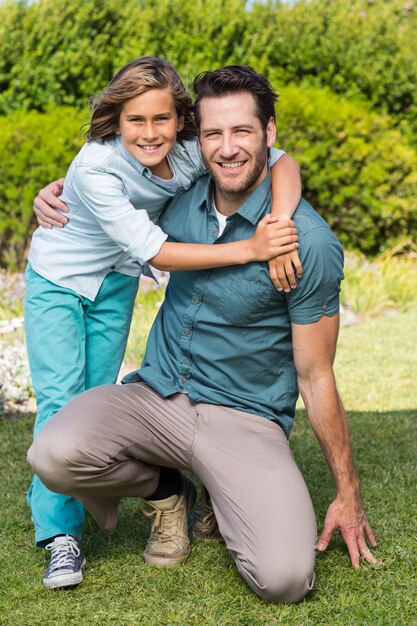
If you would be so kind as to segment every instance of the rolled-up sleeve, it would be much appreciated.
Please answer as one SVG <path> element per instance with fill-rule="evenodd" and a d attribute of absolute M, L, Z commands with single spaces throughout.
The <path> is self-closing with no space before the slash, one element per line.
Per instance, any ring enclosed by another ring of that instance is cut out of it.
<path fill-rule="evenodd" d="M 122 250 L 143 264 L 158 254 L 167 237 L 160 227 L 151 221 L 145 209 L 136 209 L 130 202 L 125 190 L 123 182 L 117 175 L 107 172 L 99 167 L 82 164 L 78 166 L 74 178 L 73 187 L 81 203 L 92 213 L 102 229 Z"/>
<path fill-rule="evenodd" d="M 341 287 L 341 282 L 344 277 L 343 270 L 343 250 L 341 244 L 327 226 L 313 229 L 300 237 L 299 255 L 303 266 L 303 275 L 296 288 L 286 295 L 289 314 L 291 322 L 298 324 L 311 324 L 321 319 L 324 315 L 333 316 L 339 312 L 339 299 Z"/>

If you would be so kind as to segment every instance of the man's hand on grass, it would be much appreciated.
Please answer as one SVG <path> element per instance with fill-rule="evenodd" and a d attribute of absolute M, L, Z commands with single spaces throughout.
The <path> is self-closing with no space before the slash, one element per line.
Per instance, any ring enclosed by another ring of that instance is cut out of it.
<path fill-rule="evenodd" d="M 358 568 L 361 555 L 367 562 L 376 564 L 378 561 L 373 555 L 367 544 L 367 540 L 373 548 L 377 546 L 376 541 L 366 516 L 362 502 L 359 498 L 344 499 L 340 497 L 336 497 L 329 507 L 327 512 L 323 531 L 317 543 L 317 550 L 321 552 L 326 550 L 332 535 L 335 530 L 339 530 L 347 546 L 353 567 Z"/>

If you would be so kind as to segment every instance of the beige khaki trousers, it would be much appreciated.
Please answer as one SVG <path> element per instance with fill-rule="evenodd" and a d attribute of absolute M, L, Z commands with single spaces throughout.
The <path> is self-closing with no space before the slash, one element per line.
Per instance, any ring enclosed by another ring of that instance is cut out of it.
<path fill-rule="evenodd" d="M 106 385 L 86 391 L 61 409 L 38 435 L 28 453 L 28 461 L 41 479 L 51 490 L 73 496 L 82 502 L 103 529 L 110 530 L 116 526 L 118 501 L 123 497 L 147 497 L 157 488 L 160 466 L 190 470 L 198 476 L 210 493 L 220 531 L 240 573 L 251 588 L 266 601 L 291 603 L 299 601 L 313 587 L 316 532 L 315 516 L 306 485 L 289 449 L 286 437 L 278 425 L 262 417 L 222 406 L 190 402 L 187 395 L 179 394 L 163 399 L 143 382 L 125 385 Z"/>

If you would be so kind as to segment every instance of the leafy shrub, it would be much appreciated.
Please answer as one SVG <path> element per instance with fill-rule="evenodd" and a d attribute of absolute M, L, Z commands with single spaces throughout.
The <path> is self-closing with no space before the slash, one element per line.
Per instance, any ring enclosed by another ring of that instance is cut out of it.
<path fill-rule="evenodd" d="M 37 222 L 32 209 L 33 199 L 41 187 L 54 179 L 64 176 L 69 165 L 83 141 L 80 126 L 88 120 L 87 116 L 74 109 L 63 107 L 49 110 L 47 114 L 40 114 L 34 111 L 26 113 L 21 112 L 2 118 L 0 137 L 0 251 L 0 265 L 13 269 L 22 268 L 25 260 L 25 254 L 31 234 Z"/>
<path fill-rule="evenodd" d="M 300 86 L 284 88 L 278 109 L 279 145 L 295 156 L 301 164 L 305 196 L 329 223 L 347 248 L 356 248 L 368 254 L 375 254 L 393 244 L 400 238 L 417 237 L 417 155 L 404 134 L 393 126 L 390 116 L 377 114 L 362 105 L 340 99 L 328 90 Z"/>
<path fill-rule="evenodd" d="M 282 3 L 273 1 L 257 3 L 252 8 L 243 46 L 246 51 L 244 58 L 271 79 L 281 84 L 308 82 L 311 86 L 326 87 L 337 93 L 369 102 L 373 108 L 395 115 L 398 123 L 406 124 L 406 120 L 412 119 L 415 133 L 417 129 L 417 59 L 410 42 L 415 40 L 417 35 L 417 6 L 415 1 L 391 0 L 303 0 L 293 3 Z"/>
<path fill-rule="evenodd" d="M 23 108 L 33 108 L 43 111 L 53 104 L 85 106 L 88 96 L 100 89 L 109 81 L 119 63 L 117 57 L 129 28 L 134 30 L 140 26 L 140 3 L 135 0 L 104 0 L 84 0 L 80 2 L 69 2 L 65 0 L 41 0 L 36 2 L 24 3 L 7 2 L 0 9 L 0 109 L 4 114 Z"/>
<path fill-rule="evenodd" d="M 375 254 L 396 242 L 398 238 L 417 237 L 417 157 L 404 134 L 393 126 L 389 116 L 377 115 L 364 106 L 342 100 L 327 90 L 291 86 L 284 89 L 278 109 L 279 144 L 298 159 L 301 165 L 305 197 L 315 206 L 336 232 L 346 247 L 359 249 L 368 254 Z M 1 249 L 0 266 L 21 270 L 25 261 L 25 254 L 31 233 L 36 224 L 32 209 L 33 197 L 46 183 L 64 175 L 68 166 L 83 141 L 80 125 L 88 120 L 88 114 L 69 107 L 54 107 L 44 114 L 19 112 L 3 118 L 0 134 L 0 242 Z"/>
<path fill-rule="evenodd" d="M 249 15 L 242 0 L 159 0 L 157 10 L 152 0 L 123 0 L 84 0 L 78 3 L 65 0 L 40 0 L 26 5 L 8 1 L 0 9 L 0 50 L 0 112 L 7 114 L 20 108 L 35 108 L 42 112 L 53 104 L 84 106 L 89 96 L 102 89 L 121 66 L 135 57 L 152 54 L 166 58 L 175 64 L 189 83 L 198 71 L 243 58 L 243 52 L 238 45 L 247 27 Z"/>
<path fill-rule="evenodd" d="M 117 68 L 136 56 L 152 54 L 171 59 L 188 83 L 198 71 L 230 63 L 249 63 L 281 85 L 308 81 L 311 86 L 328 86 L 335 92 L 368 101 L 373 107 L 396 116 L 397 121 L 406 124 L 409 119 L 417 132 L 417 60 L 411 44 L 417 38 L 417 7 L 415 1 L 397 0 L 303 0 L 293 3 L 270 0 L 249 3 L 244 0 L 160 0 L 156 11 L 154 0 L 84 0 L 78 3 L 65 0 L 8 1 L 0 5 L 0 110 L 3 114 L 25 107 L 43 110 L 52 104 L 85 105 L 87 97 L 107 83 Z"/>

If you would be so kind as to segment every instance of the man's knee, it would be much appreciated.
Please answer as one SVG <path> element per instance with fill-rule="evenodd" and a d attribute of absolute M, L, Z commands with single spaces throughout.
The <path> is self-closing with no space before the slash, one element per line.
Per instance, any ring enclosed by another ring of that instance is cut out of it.
<path fill-rule="evenodd" d="M 266 601 L 274 603 L 290 604 L 300 602 L 313 587 L 315 578 L 314 569 L 314 561 L 308 560 L 311 561 L 304 564 L 298 564 L 292 563 L 285 567 L 278 563 L 272 565 L 268 567 L 262 566 L 256 571 L 249 573 L 242 570 L 244 569 L 238 566 L 246 581 L 256 594 Z"/>
<path fill-rule="evenodd" d="M 64 493 L 69 493 L 73 484 L 72 475 L 70 468 L 72 464 L 71 459 L 73 456 L 73 447 L 68 439 L 64 438 L 52 442 L 47 436 L 47 432 L 43 430 L 37 436 L 28 451 L 27 455 L 27 459 L 34 471 L 45 485 L 53 491 L 58 491 Z"/>

